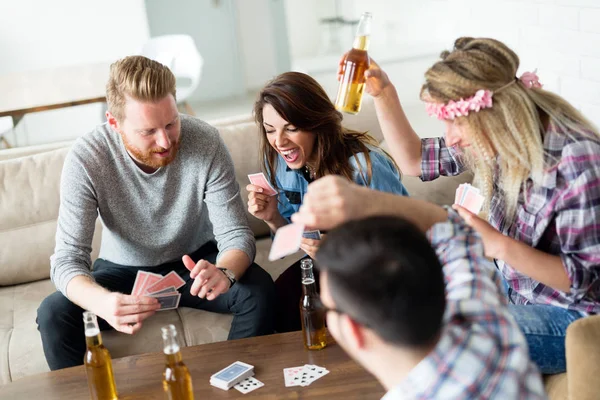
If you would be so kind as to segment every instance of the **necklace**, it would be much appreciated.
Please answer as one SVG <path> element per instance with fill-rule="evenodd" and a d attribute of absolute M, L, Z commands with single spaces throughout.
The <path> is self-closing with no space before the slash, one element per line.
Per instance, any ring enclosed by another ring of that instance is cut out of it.
<path fill-rule="evenodd" d="M 307 165 L 305 167 L 306 173 L 309 175 L 310 179 L 314 180 L 316 177 L 316 171 L 315 171 Z"/>

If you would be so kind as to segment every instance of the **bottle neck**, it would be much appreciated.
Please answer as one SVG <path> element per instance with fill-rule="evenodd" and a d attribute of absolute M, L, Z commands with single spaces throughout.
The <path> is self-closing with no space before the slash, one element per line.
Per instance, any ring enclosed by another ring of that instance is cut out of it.
<path fill-rule="evenodd" d="M 174 365 L 182 362 L 182 358 L 181 351 L 177 351 L 176 353 L 171 353 L 173 354 L 167 353 L 165 351 L 165 356 L 167 364 L 170 365 Z"/>
<path fill-rule="evenodd" d="M 87 347 L 94 347 L 102 345 L 102 340 L 98 323 L 96 315 L 90 312 L 83 312 L 84 326 L 84 330 L 86 338 L 86 343 Z"/>
<path fill-rule="evenodd" d="M 100 332 L 99 333 L 99 329 L 96 334 L 92 334 L 92 332 L 88 332 L 86 329 L 86 346 L 89 348 L 98 347 L 102 345 L 102 340 Z"/>
<path fill-rule="evenodd" d="M 372 15 L 366 11 L 362 15 L 358 25 L 353 46 L 354 49 L 363 50 L 365 51 L 368 50 L 370 40 Z"/>
<path fill-rule="evenodd" d="M 312 279 L 303 279 L 302 283 L 303 285 L 303 295 L 306 296 L 318 296 L 318 294 L 314 278 Z"/>
<path fill-rule="evenodd" d="M 172 364 L 182 361 L 182 358 L 179 344 L 177 340 L 176 332 L 173 327 L 173 329 L 163 331 L 163 351 L 167 359 L 167 363 Z"/>
<path fill-rule="evenodd" d="M 360 36 L 357 35 L 354 40 L 353 47 L 355 49 L 360 50 L 367 51 L 369 46 L 370 41 L 370 37 L 368 35 Z"/>

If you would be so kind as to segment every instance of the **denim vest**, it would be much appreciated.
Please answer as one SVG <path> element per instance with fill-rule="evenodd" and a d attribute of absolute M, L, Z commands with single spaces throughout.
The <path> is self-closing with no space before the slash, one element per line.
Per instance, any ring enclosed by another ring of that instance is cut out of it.
<path fill-rule="evenodd" d="M 401 182 L 399 173 L 390 159 L 381 150 L 374 148 L 370 148 L 369 156 L 370 156 L 372 168 L 372 176 L 368 186 L 366 181 L 367 177 L 367 165 L 364 153 L 360 153 L 350 157 L 349 161 L 354 170 L 353 178 L 354 182 L 362 186 L 367 186 L 371 189 L 401 195 L 408 196 L 408 192 Z M 302 171 L 289 168 L 280 154 L 276 163 L 276 182 L 280 192 L 278 198 L 278 209 L 281 215 L 289 222 L 291 215 L 297 212 L 302 204 L 309 182 Z M 357 158 L 360 165 L 360 170 L 357 165 Z"/>

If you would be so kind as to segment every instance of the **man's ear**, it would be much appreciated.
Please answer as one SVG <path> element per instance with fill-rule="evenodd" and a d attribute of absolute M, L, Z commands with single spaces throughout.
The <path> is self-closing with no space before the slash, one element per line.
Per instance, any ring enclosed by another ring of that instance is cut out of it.
<path fill-rule="evenodd" d="M 348 345 L 352 346 L 355 350 L 363 350 L 366 346 L 366 335 L 365 328 L 360 324 L 355 321 L 349 316 L 344 314 L 341 317 L 346 339 Z"/>
<path fill-rule="evenodd" d="M 119 131 L 119 123 L 117 119 L 109 112 L 111 111 L 106 111 L 106 118 L 108 123 L 114 130 Z"/>

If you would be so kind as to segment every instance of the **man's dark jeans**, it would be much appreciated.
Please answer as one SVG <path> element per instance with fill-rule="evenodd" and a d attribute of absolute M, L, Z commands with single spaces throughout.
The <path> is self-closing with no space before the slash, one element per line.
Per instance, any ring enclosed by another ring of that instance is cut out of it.
<path fill-rule="evenodd" d="M 238 282 L 225 294 L 209 301 L 190 294 L 190 289 L 194 281 L 189 278 L 189 272 L 180 260 L 154 267 L 132 267 L 118 265 L 99 258 L 94 264 L 92 275 L 98 284 L 113 292 L 131 293 L 138 269 L 165 275 L 171 271 L 176 271 L 187 283 L 179 289 L 181 296 L 179 306 L 195 308 L 218 313 L 230 313 L 234 315 L 228 339 L 237 339 L 274 333 L 275 288 L 271 276 L 259 266 L 253 263 Z M 43 301 L 38 310 L 37 321 L 46 358 L 51 370 L 61 369 L 82 364 L 86 345 L 82 315 L 83 309 L 73 303 L 60 292 L 55 292 Z M 215 244 L 210 242 L 189 256 L 195 261 L 202 259 L 215 263 L 218 252 Z M 98 317 L 100 330 L 113 329 L 110 325 Z"/>

